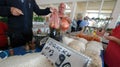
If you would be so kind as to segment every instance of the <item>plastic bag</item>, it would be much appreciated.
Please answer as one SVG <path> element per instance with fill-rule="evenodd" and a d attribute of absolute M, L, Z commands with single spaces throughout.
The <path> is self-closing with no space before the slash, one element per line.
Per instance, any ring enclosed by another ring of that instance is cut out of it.
<path fill-rule="evenodd" d="M 49 23 L 50 21 L 50 28 L 52 28 L 59 29 L 60 27 L 60 25 L 58 13 L 57 11 L 56 11 L 52 13 L 50 19 Z"/>
<path fill-rule="evenodd" d="M 62 18 L 61 21 L 61 26 L 60 26 L 62 31 L 64 31 L 68 30 L 68 29 L 70 25 L 67 19 L 66 18 Z"/>

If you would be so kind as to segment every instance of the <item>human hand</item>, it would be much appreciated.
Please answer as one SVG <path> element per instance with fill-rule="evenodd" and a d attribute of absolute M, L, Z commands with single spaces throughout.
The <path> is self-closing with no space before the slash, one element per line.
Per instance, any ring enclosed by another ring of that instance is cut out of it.
<path fill-rule="evenodd" d="M 52 7 L 50 7 L 51 14 L 52 13 L 57 12 L 57 9 Z"/>
<path fill-rule="evenodd" d="M 116 38 L 113 36 L 103 36 L 107 39 L 110 40 L 114 40 Z"/>
<path fill-rule="evenodd" d="M 24 15 L 22 11 L 20 9 L 13 7 L 12 6 L 10 10 L 12 14 L 12 15 L 17 16 Z"/>

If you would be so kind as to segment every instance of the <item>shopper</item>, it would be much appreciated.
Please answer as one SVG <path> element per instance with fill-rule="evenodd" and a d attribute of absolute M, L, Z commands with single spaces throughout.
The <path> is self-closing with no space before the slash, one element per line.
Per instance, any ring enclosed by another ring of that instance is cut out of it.
<path fill-rule="evenodd" d="M 15 1 L 11 0 L 5 0 L 6 2 L 5 1 L 5 6 L 6 8 L 10 7 L 14 7 L 18 9 L 13 9 L 9 10 L 9 12 L 11 11 L 12 13 L 6 16 L 8 16 L 8 35 L 10 38 L 11 45 L 12 47 L 16 47 L 24 45 L 28 42 L 32 40 L 33 35 L 32 28 L 32 24 L 33 12 L 34 12 L 38 15 L 48 15 L 53 10 L 52 8 L 40 9 L 36 3 L 35 0 L 13 0 Z M 11 15 L 14 14 L 16 15 Z"/>
<path fill-rule="evenodd" d="M 66 17 L 65 13 L 66 5 L 65 3 L 60 3 L 59 8 L 58 6 L 59 17 Z"/>
<path fill-rule="evenodd" d="M 120 67 L 120 31 L 119 33 L 120 29 L 120 25 L 118 25 L 114 30 L 113 28 L 111 35 L 107 36 L 104 36 L 105 38 L 109 40 L 108 46 L 107 47 L 105 51 L 104 57 L 105 63 L 105 67 Z M 100 36 L 101 36 L 105 35 L 102 33 L 104 33 L 103 29 L 101 32 L 100 30 L 100 34 L 99 32 Z"/>
<path fill-rule="evenodd" d="M 120 67 L 120 31 L 119 33 L 120 29 L 120 25 L 118 25 L 112 32 L 111 36 L 105 36 L 105 38 L 109 40 L 109 42 L 106 50 L 105 53 L 104 59 L 107 66 L 110 67 Z"/>
<path fill-rule="evenodd" d="M 80 12 L 77 16 L 77 31 L 81 31 L 82 29 L 82 27 L 80 27 L 80 23 L 82 22 L 83 18 L 82 14 Z"/>
<path fill-rule="evenodd" d="M 77 31 L 83 31 L 86 25 L 87 27 L 89 24 L 87 15 L 85 18 L 84 16 L 84 20 L 82 14 L 78 14 L 79 16 L 78 15 L 77 26 Z"/>

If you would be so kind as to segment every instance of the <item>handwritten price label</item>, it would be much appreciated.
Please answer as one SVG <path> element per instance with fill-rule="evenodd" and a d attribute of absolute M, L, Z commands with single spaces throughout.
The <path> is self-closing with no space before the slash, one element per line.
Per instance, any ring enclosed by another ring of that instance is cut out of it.
<path fill-rule="evenodd" d="M 90 58 L 89 58 L 86 56 L 82 54 L 76 52 L 70 48 L 68 46 L 61 43 L 51 38 L 49 38 L 46 43 L 41 52 L 43 54 L 47 57 L 48 57 L 48 59 L 52 61 L 56 67 L 87 67 L 88 63 L 90 62 Z"/>

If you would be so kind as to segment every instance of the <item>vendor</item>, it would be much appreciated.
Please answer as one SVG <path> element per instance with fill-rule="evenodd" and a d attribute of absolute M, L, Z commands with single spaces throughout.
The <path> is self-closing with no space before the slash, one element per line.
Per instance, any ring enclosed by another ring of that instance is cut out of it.
<path fill-rule="evenodd" d="M 61 31 L 66 32 L 67 32 L 68 28 L 69 29 L 71 21 L 69 17 L 66 15 L 65 14 L 66 4 L 64 3 L 60 3 L 59 8 L 58 6 L 59 11 L 58 9 L 58 13 L 60 20 L 60 25 Z"/>
<path fill-rule="evenodd" d="M 50 21 L 50 37 L 55 38 L 57 40 L 59 40 L 60 34 L 61 33 L 66 33 L 70 26 L 71 21 L 69 17 L 66 15 L 65 16 L 65 11 L 66 7 L 65 3 L 60 3 L 59 7 L 57 8 L 59 9 L 57 12 L 57 9 L 55 13 L 54 11 L 51 15 L 49 23 Z"/>

